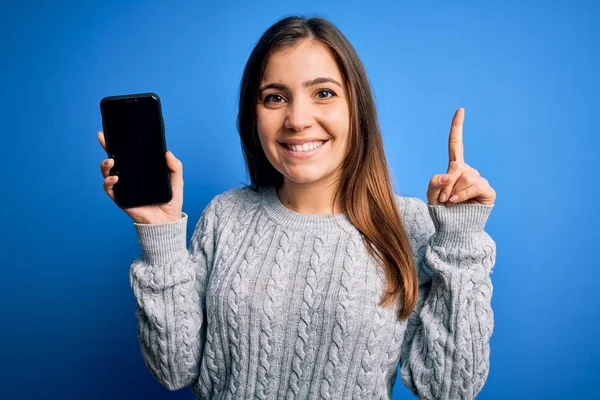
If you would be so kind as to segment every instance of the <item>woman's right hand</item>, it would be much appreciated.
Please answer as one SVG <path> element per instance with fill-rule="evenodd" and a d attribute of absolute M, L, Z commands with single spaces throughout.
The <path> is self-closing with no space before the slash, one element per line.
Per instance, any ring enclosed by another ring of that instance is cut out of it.
<path fill-rule="evenodd" d="M 121 209 L 127 214 L 137 223 L 148 224 L 158 224 L 172 222 L 182 217 L 183 192 L 183 167 L 181 161 L 176 158 L 169 150 L 165 153 L 167 165 L 170 171 L 172 189 L 173 195 L 172 199 L 169 203 Z M 114 191 L 113 186 L 118 182 L 118 176 L 110 175 L 110 171 L 114 165 L 114 161 L 111 157 L 101 163 L 100 167 L 102 175 L 104 179 L 104 189 L 108 196 L 115 202 Z M 106 153 L 106 144 L 104 135 L 101 130 L 98 134 L 98 140 Z"/>

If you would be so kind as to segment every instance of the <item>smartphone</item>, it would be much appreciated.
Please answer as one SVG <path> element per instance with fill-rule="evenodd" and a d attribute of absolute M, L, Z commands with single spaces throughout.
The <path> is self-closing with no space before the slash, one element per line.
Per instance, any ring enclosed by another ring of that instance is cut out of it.
<path fill-rule="evenodd" d="M 105 138 L 107 156 L 114 159 L 114 165 L 110 173 L 118 176 L 118 181 L 113 187 L 116 204 L 122 208 L 127 208 L 168 203 L 172 198 L 171 176 L 166 161 L 166 141 L 160 100 L 157 94 L 151 93 L 136 94 L 104 97 L 100 102 L 103 130 Z"/>

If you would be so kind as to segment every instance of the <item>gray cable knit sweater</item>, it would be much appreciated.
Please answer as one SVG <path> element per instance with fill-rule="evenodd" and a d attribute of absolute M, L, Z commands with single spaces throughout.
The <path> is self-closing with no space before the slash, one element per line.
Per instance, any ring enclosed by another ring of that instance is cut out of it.
<path fill-rule="evenodd" d="M 483 229 L 493 205 L 459 204 L 450 208 L 428 205 L 419 198 L 396 196 L 418 267 L 420 301 L 408 320 L 397 321 L 395 308 L 378 307 L 385 283 L 382 270 L 368 253 L 358 231 L 345 216 L 311 216 L 290 211 L 280 202 L 274 188 L 256 192 L 244 187 L 223 192 L 210 202 L 197 223 L 188 249 L 186 245 L 187 214 L 168 224 L 134 224 L 143 254 L 130 265 L 130 282 L 137 301 L 136 313 L 141 351 L 147 367 L 160 383 L 172 391 L 190 385 L 199 399 L 390 399 L 399 366 L 402 382 L 421 399 L 472 399 L 481 390 L 489 371 L 489 341 L 493 328 L 491 272 L 495 262 L 495 243 Z"/>

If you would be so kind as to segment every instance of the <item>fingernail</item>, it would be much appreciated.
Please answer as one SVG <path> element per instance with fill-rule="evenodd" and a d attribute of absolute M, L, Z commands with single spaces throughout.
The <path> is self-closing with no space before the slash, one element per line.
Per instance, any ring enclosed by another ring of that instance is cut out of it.
<path fill-rule="evenodd" d="M 450 200 L 450 201 L 454 202 L 454 201 L 458 200 L 458 195 L 455 195 L 451 197 Z"/>
<path fill-rule="evenodd" d="M 110 163 L 108 162 L 110 161 L 106 160 L 102 163 L 106 166 Z"/>
<path fill-rule="evenodd" d="M 444 202 L 446 201 L 446 194 L 444 193 L 443 192 L 440 196 L 439 201 L 443 203 Z"/>
<path fill-rule="evenodd" d="M 449 176 L 445 175 L 441 177 L 441 182 L 446 182 L 448 179 L 448 177 Z"/>

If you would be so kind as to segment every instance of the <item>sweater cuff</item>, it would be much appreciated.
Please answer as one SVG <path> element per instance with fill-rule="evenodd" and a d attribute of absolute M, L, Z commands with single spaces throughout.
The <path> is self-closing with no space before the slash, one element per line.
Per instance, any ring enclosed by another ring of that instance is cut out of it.
<path fill-rule="evenodd" d="M 432 245 L 450 248 L 458 247 L 471 248 L 477 245 L 484 231 L 485 225 L 494 205 L 474 204 L 460 203 L 449 208 L 444 205 L 428 205 L 428 210 L 434 224 L 436 233 L 433 238 Z"/>
<path fill-rule="evenodd" d="M 175 261 L 180 257 L 183 251 L 187 251 L 187 239 L 186 239 L 188 215 L 183 212 L 181 218 L 175 221 L 159 224 L 148 224 L 134 223 L 143 256 L 148 263 L 162 265 Z"/>

